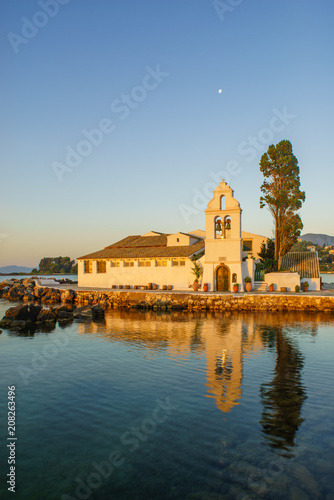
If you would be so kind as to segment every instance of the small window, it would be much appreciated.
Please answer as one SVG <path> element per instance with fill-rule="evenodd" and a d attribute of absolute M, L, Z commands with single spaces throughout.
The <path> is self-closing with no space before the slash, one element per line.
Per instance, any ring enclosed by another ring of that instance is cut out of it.
<path fill-rule="evenodd" d="M 237 275 L 238 274 L 234 273 L 232 275 L 232 283 L 237 283 Z"/>
<path fill-rule="evenodd" d="M 177 242 L 179 242 L 179 238 L 177 238 Z"/>
<path fill-rule="evenodd" d="M 172 261 L 172 265 L 175 266 L 179 266 L 179 261 L 174 259 Z"/>
<path fill-rule="evenodd" d="M 106 273 L 106 261 L 98 261 L 97 264 L 97 272 L 100 273 Z"/>
<path fill-rule="evenodd" d="M 134 267 L 134 261 L 125 261 L 124 263 L 124 267 Z"/>
<path fill-rule="evenodd" d="M 84 261 L 84 273 L 92 273 L 92 262 L 91 260 L 88 260 Z"/>
<path fill-rule="evenodd" d="M 253 241 L 251 240 L 243 240 L 243 251 L 246 252 L 251 252 L 253 249 Z"/>
<path fill-rule="evenodd" d="M 185 260 L 181 260 L 179 265 L 181 266 L 185 266 Z"/>
<path fill-rule="evenodd" d="M 167 265 L 167 260 L 157 260 L 157 266 L 160 267 L 166 267 Z"/>
<path fill-rule="evenodd" d="M 151 262 L 149 261 L 139 261 L 138 264 L 139 267 L 149 267 L 151 266 Z"/>
<path fill-rule="evenodd" d="M 111 261 L 110 263 L 111 267 L 120 267 L 120 262 L 118 261 Z"/>

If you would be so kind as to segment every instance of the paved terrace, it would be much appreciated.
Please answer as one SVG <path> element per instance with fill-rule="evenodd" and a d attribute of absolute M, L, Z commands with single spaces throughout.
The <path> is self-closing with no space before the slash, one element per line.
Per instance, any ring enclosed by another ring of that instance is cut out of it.
<path fill-rule="evenodd" d="M 265 292 L 261 291 L 243 292 L 239 292 L 235 293 L 231 292 L 224 292 L 210 291 L 206 292 L 200 291 L 195 292 L 190 288 L 187 290 L 136 290 L 132 288 L 130 289 L 116 289 L 92 287 L 80 287 L 76 284 L 60 284 L 50 280 L 35 280 L 38 287 L 49 287 L 66 291 L 69 290 L 92 292 L 120 292 L 127 293 L 125 292 L 138 293 L 162 294 L 164 293 L 183 294 L 187 293 L 197 295 L 230 295 L 238 297 L 250 295 L 275 295 L 282 296 L 286 295 L 290 296 L 294 295 L 301 296 L 319 296 L 323 297 L 330 296 L 334 296 L 334 284 L 323 284 L 323 289 L 320 291 L 298 292 L 300 293 L 292 292 Z"/>

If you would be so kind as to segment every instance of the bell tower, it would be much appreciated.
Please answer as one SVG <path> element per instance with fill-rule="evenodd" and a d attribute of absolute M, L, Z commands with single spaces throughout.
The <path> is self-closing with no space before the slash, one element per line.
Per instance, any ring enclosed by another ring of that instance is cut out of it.
<path fill-rule="evenodd" d="M 234 197 L 234 192 L 223 179 L 213 192 L 213 197 L 209 203 L 205 211 L 206 225 L 205 258 L 203 281 L 211 284 L 210 289 L 218 291 L 231 291 L 234 283 L 238 282 L 242 286 L 242 249 L 241 226 L 241 218 L 242 210 L 239 203 Z"/>

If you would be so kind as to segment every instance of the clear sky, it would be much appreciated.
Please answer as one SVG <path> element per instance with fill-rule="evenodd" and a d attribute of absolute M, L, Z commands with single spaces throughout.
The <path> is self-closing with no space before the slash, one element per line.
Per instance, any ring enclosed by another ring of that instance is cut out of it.
<path fill-rule="evenodd" d="M 1 185 L 0 264 L 36 266 L 42 257 L 67 255 L 73 258 L 102 248 L 130 234 L 142 234 L 150 230 L 173 232 L 205 228 L 203 211 L 214 187 L 222 177 L 226 177 L 243 209 L 243 229 L 272 237 L 272 220 L 268 210 L 258 208 L 262 176 L 259 170 L 260 157 L 270 144 L 289 139 L 299 162 L 302 187 L 306 192 L 306 201 L 301 212 L 305 232 L 334 234 L 333 209 L 334 167 L 333 163 L 334 5 L 333 0 L 220 0 L 126 0 L 17 0 L 13 2 L 1 2 L 1 147 L 0 151 Z"/>

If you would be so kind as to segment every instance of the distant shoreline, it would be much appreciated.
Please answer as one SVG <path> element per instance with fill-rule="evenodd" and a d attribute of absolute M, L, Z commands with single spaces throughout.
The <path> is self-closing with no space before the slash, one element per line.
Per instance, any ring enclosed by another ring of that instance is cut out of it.
<path fill-rule="evenodd" d="M 0 273 L 0 276 L 38 276 L 64 276 L 64 275 L 68 276 L 70 275 L 77 276 L 77 273 L 39 273 L 41 272 L 35 273 L 28 273 L 15 272 L 11 273 Z"/>

